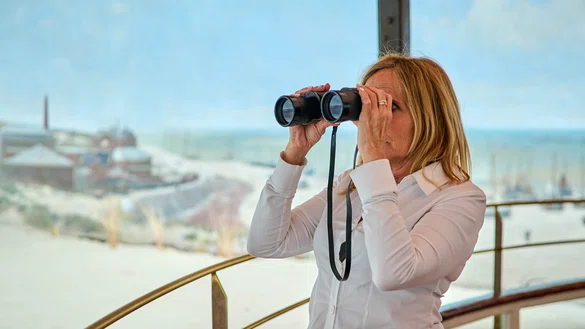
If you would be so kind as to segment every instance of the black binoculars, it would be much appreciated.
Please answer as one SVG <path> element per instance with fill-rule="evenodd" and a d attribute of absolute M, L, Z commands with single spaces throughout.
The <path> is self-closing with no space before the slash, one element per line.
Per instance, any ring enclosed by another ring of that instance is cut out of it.
<path fill-rule="evenodd" d="M 275 117 L 277 121 L 281 126 L 286 127 L 297 125 L 305 125 L 323 119 L 331 123 L 337 123 L 345 121 L 353 121 L 358 120 L 361 110 L 362 105 L 359 93 L 356 88 L 343 88 L 339 90 L 332 90 L 325 92 L 317 92 L 309 91 L 303 96 L 283 96 L 279 97 L 275 105 Z"/>

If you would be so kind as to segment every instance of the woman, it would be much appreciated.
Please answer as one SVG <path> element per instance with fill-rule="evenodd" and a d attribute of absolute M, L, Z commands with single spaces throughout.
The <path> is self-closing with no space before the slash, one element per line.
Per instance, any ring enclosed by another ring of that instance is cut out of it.
<path fill-rule="evenodd" d="M 330 124 L 323 121 L 311 125 L 290 127 L 290 140 L 262 193 L 249 231 L 248 252 L 254 256 L 268 258 L 283 258 L 314 251 L 318 268 L 318 276 L 312 292 L 310 304 L 310 328 L 443 328 L 440 315 L 441 297 L 459 276 L 472 253 L 483 223 L 486 204 L 485 193 L 470 181 L 470 163 L 468 146 L 462 125 L 458 102 L 449 78 L 441 67 L 430 59 L 388 53 L 368 69 L 358 89 L 362 100 L 362 111 L 356 124 L 358 128 L 357 144 L 360 155 L 360 165 L 338 177 L 334 185 L 333 213 L 335 251 L 344 243 L 346 206 L 344 193 L 351 178 L 353 186 L 351 196 L 353 212 L 352 263 L 349 280 L 340 282 L 335 278 L 329 263 L 326 217 L 326 190 L 291 210 L 291 204 L 309 151 L 319 140 Z M 330 89 L 328 85 L 305 88 L 296 93 L 301 95 L 309 90 L 324 91 Z M 336 262 L 338 273 L 343 273 L 345 261 L 341 256 Z"/>

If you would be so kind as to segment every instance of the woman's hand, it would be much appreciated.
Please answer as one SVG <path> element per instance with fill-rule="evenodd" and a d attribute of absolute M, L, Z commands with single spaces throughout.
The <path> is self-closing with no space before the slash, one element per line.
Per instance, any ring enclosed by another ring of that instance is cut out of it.
<path fill-rule="evenodd" d="M 305 125 L 298 125 L 289 127 L 289 141 L 285 149 L 282 159 L 291 164 L 301 165 L 309 151 L 320 139 L 324 135 L 326 128 L 337 124 L 332 124 L 322 119 L 322 120 Z M 328 83 L 323 85 L 304 88 L 295 92 L 294 96 L 302 96 L 309 91 L 320 92 L 325 92 L 330 89 L 330 85 Z"/>
<path fill-rule="evenodd" d="M 390 123 L 393 117 L 392 110 L 393 105 L 392 100 L 392 96 L 377 88 L 360 85 L 357 86 L 361 99 L 362 107 L 359 119 L 356 123 L 358 130 L 358 149 L 365 163 L 381 159 L 388 158 L 385 153 L 386 145 L 389 141 L 389 135 Z"/>

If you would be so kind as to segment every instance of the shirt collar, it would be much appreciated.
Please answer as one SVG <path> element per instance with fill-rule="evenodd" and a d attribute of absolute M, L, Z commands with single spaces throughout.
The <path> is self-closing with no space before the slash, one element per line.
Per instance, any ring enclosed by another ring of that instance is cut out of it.
<path fill-rule="evenodd" d="M 444 172 L 441 163 L 438 161 L 428 165 L 420 170 L 412 174 L 412 175 L 423 192 L 428 196 L 438 188 L 433 183 L 426 179 L 423 175 L 423 170 L 428 179 L 429 179 L 435 183 L 439 186 L 442 186 L 450 181 Z"/>

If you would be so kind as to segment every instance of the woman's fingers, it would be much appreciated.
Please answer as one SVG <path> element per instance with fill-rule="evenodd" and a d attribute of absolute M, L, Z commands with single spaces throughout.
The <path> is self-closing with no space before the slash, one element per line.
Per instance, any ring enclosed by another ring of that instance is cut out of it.
<path fill-rule="evenodd" d="M 369 117 L 371 114 L 372 108 L 378 104 L 374 104 L 377 100 L 377 98 L 373 99 L 371 98 L 376 95 L 374 94 L 366 88 L 366 87 L 362 85 L 358 85 L 357 88 L 361 99 L 362 105 L 361 113 L 360 114 L 359 121 L 360 121 L 366 117 Z"/>
<path fill-rule="evenodd" d="M 332 123 L 327 121 L 323 119 L 318 122 L 317 121 L 317 126 L 323 129 L 323 130 L 327 128 L 327 127 L 334 126 L 338 126 L 341 124 L 339 123 Z"/>
<path fill-rule="evenodd" d="M 316 86 L 311 86 L 303 88 L 297 91 L 292 95 L 294 96 L 302 96 L 308 92 L 309 91 L 324 92 L 328 91 L 330 87 L 329 83 L 327 83 L 322 85 Z"/>
<path fill-rule="evenodd" d="M 323 119 L 315 123 L 315 127 L 317 128 L 321 135 L 323 135 L 328 127 L 333 126 L 337 126 L 340 124 L 338 123 L 331 123 Z"/>
<path fill-rule="evenodd" d="M 373 87 L 367 87 L 376 94 L 377 98 L 377 103 L 376 105 L 382 110 L 390 109 L 391 108 L 392 100 L 392 96 L 389 94 L 380 89 Z"/>
<path fill-rule="evenodd" d="M 369 97 L 370 101 L 370 105 L 368 109 L 368 116 L 372 116 L 376 118 L 387 115 L 392 116 L 392 97 L 393 96 L 378 88 L 370 86 L 361 86 L 365 90 Z"/>
<path fill-rule="evenodd" d="M 329 83 L 324 84 L 319 86 L 316 86 L 311 89 L 313 91 L 323 92 L 328 91 L 330 87 Z"/>

